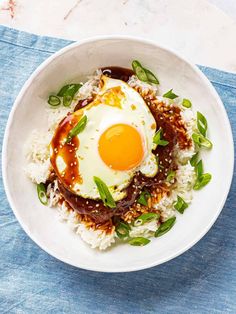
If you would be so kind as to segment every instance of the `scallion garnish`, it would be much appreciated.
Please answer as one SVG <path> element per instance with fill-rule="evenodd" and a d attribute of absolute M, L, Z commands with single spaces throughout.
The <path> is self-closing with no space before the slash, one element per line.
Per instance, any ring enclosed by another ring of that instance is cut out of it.
<path fill-rule="evenodd" d="M 146 238 L 142 237 L 135 237 L 128 241 L 129 244 L 135 246 L 144 246 L 148 244 L 149 242 L 150 244 L 150 240 Z"/>
<path fill-rule="evenodd" d="M 200 178 L 202 175 L 204 170 L 203 169 L 203 163 L 201 159 L 196 165 L 195 168 L 195 170 L 197 178 Z"/>
<path fill-rule="evenodd" d="M 203 136 L 202 134 L 194 133 L 193 132 L 192 137 L 193 141 L 198 145 L 200 146 L 198 147 L 204 147 L 208 149 L 211 149 L 212 147 L 213 146 L 211 141 Z"/>
<path fill-rule="evenodd" d="M 130 226 L 127 224 L 123 222 L 119 222 L 115 229 L 118 237 L 121 239 L 128 238 L 129 236 Z"/>
<path fill-rule="evenodd" d="M 174 204 L 174 208 L 180 213 L 183 214 L 185 210 L 188 206 L 188 205 L 184 200 L 184 199 L 179 196 L 177 196 L 177 200 Z"/>
<path fill-rule="evenodd" d="M 159 81 L 155 75 L 149 70 L 145 68 L 143 68 L 147 76 L 149 82 L 150 82 L 154 84 L 159 84 Z"/>
<path fill-rule="evenodd" d="M 141 65 L 137 60 L 135 60 L 132 62 L 132 66 L 133 70 L 137 76 L 139 80 L 146 82 L 148 82 L 148 78 L 146 73 L 145 71 Z"/>
<path fill-rule="evenodd" d="M 174 170 L 170 170 L 169 172 L 168 170 L 167 177 L 166 178 L 167 182 L 171 182 L 175 177 L 175 173 L 176 174 Z"/>
<path fill-rule="evenodd" d="M 115 208 L 116 206 L 116 204 L 106 184 L 99 178 L 95 176 L 93 178 L 96 185 L 102 201 L 103 201 L 104 205 L 111 208 Z"/>
<path fill-rule="evenodd" d="M 73 99 L 71 95 L 64 95 L 63 98 L 63 104 L 65 107 L 69 107 L 71 104 Z"/>
<path fill-rule="evenodd" d="M 41 184 L 37 184 L 37 191 L 38 197 L 40 201 L 43 205 L 47 205 L 48 201 L 48 198 L 46 192 L 46 185 L 45 187 L 44 183 L 39 183 Z"/>
<path fill-rule="evenodd" d="M 202 188 L 208 184 L 211 180 L 212 177 L 210 173 L 204 173 L 206 174 L 202 174 L 201 177 L 200 177 L 197 179 L 193 188 L 194 190 L 198 190 Z"/>
<path fill-rule="evenodd" d="M 149 70 L 143 67 L 139 61 L 135 60 L 132 63 L 132 67 L 134 72 L 137 76 L 139 80 L 146 82 L 152 83 L 155 84 L 159 84 L 159 81 L 155 75 Z"/>
<path fill-rule="evenodd" d="M 211 174 L 207 173 L 204 174 L 203 163 L 201 159 L 196 165 L 195 167 L 196 177 L 197 177 L 195 183 L 193 187 L 194 190 L 198 190 L 202 188 L 209 183 L 212 177 Z"/>
<path fill-rule="evenodd" d="M 158 220 L 160 216 L 160 214 L 156 213 L 147 213 L 143 214 L 137 218 L 134 222 L 134 226 L 140 226 L 144 224 L 145 223 L 149 222 L 153 220 Z"/>
<path fill-rule="evenodd" d="M 182 104 L 183 107 L 187 108 L 191 108 L 192 104 L 190 100 L 188 99 L 183 99 Z"/>
<path fill-rule="evenodd" d="M 61 101 L 59 97 L 54 95 L 50 95 L 48 100 L 48 104 L 51 106 L 56 107 L 56 106 L 60 105 Z"/>
<path fill-rule="evenodd" d="M 65 95 L 71 95 L 73 97 L 75 95 L 82 85 L 80 84 L 69 84 L 64 86 L 63 86 L 58 93 L 57 96 L 62 97 Z"/>
<path fill-rule="evenodd" d="M 163 93 L 163 97 L 168 98 L 173 100 L 174 99 L 178 97 L 180 97 L 174 93 L 173 94 L 173 89 L 170 90 L 164 94 Z"/>
<path fill-rule="evenodd" d="M 63 86 L 59 92 L 58 92 L 57 96 L 62 97 L 63 97 L 63 105 L 67 107 L 70 106 L 73 99 L 75 95 L 78 91 L 82 85 L 80 84 L 69 84 L 64 86 Z"/>
<path fill-rule="evenodd" d="M 206 118 L 205 117 L 202 113 L 198 112 L 197 113 L 197 126 L 200 133 L 205 137 L 206 137 L 207 127 L 208 127 Z"/>
<path fill-rule="evenodd" d="M 76 125 L 75 127 L 71 129 L 67 137 L 66 142 L 67 143 L 69 143 L 72 139 L 72 138 L 80 133 L 85 129 L 87 122 L 87 117 L 85 114 L 85 117 L 84 115 Z"/>
<path fill-rule="evenodd" d="M 197 151 L 196 155 L 195 153 L 190 160 L 190 163 L 192 167 L 195 167 L 197 163 L 199 154 Z"/>
<path fill-rule="evenodd" d="M 159 237 L 163 235 L 169 231 L 173 226 L 176 220 L 176 216 L 172 217 L 167 220 L 163 223 L 162 223 L 155 233 L 155 237 Z"/>
<path fill-rule="evenodd" d="M 162 139 L 162 137 L 163 131 L 161 127 L 155 134 L 153 139 L 153 143 L 154 143 L 160 146 L 165 146 L 169 144 L 170 143 L 166 140 Z"/>
<path fill-rule="evenodd" d="M 138 199 L 137 200 L 138 203 L 142 205 L 147 206 L 148 204 L 148 200 L 151 196 L 151 194 L 146 190 L 144 191 L 142 191 Z"/>

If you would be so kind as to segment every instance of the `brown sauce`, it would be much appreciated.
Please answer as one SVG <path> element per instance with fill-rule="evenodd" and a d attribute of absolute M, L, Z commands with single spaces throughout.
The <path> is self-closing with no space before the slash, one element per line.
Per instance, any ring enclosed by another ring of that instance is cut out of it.
<path fill-rule="evenodd" d="M 69 131 L 76 125 L 78 120 L 70 114 L 62 120 L 59 125 L 58 129 L 53 138 L 51 142 L 52 153 L 50 158 L 51 164 L 57 175 L 67 186 L 72 187 L 76 183 L 81 183 L 82 179 L 79 173 L 78 160 L 76 155 L 76 151 L 79 146 L 79 141 L 78 137 L 73 137 L 69 143 L 64 143 L 66 137 Z M 62 174 L 59 172 L 56 161 L 58 156 L 62 156 L 64 161 L 67 166 Z"/>
<path fill-rule="evenodd" d="M 174 123 L 170 118 L 173 114 L 173 109 L 180 120 L 180 108 L 172 109 L 169 115 L 163 114 L 163 111 L 156 107 L 152 103 L 145 99 L 157 123 L 157 129 L 161 127 L 164 132 L 162 137 L 170 143 L 166 146 L 157 146 L 156 150 L 152 152 L 158 157 L 159 167 L 157 174 L 151 178 L 146 177 L 139 172 L 135 175 L 130 185 L 125 189 L 127 196 L 115 204 L 117 205 L 115 209 L 111 209 L 104 206 L 103 202 L 99 200 L 86 199 L 76 195 L 71 192 L 60 183 L 59 184 L 59 188 L 60 192 L 71 207 L 79 213 L 79 214 L 87 216 L 94 221 L 97 226 L 109 221 L 126 213 L 135 202 L 144 187 L 151 191 L 156 187 L 160 186 L 166 179 L 168 172 L 172 169 L 176 169 L 176 165 L 175 165 L 172 157 L 174 145 L 181 139 L 184 143 L 187 138 L 183 131 L 178 132 L 178 127 L 176 133 L 176 126 L 179 122 Z M 128 81 L 129 77 L 134 74 L 132 70 L 118 67 L 107 67 L 102 68 L 103 74 L 113 78 L 120 79 L 124 81 Z M 81 100 L 76 107 L 76 111 L 86 105 L 93 100 Z"/>
<path fill-rule="evenodd" d="M 74 112 L 86 106 L 93 101 L 93 98 L 92 97 L 90 98 L 79 100 L 77 104 L 74 109 Z"/>
<path fill-rule="evenodd" d="M 105 67 L 101 68 L 103 74 L 107 76 L 115 79 L 119 79 L 125 81 L 123 82 L 127 82 L 132 75 L 134 75 L 134 74 L 133 70 L 121 67 L 109 66 L 110 67 Z"/>

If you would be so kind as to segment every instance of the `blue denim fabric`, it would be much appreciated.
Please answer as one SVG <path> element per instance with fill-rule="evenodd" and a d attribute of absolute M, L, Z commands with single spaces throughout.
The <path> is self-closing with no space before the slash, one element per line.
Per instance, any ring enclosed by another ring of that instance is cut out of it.
<path fill-rule="evenodd" d="M 0 313 L 136 313 L 189 313 L 236 313 L 236 184 L 234 179 L 230 193 L 222 213 L 213 227 L 204 238 L 185 254 L 163 265 L 139 272 L 119 274 L 99 273 L 81 270 L 63 263 L 50 256 L 39 248 L 24 232 L 15 218 L 6 198 L 2 182 L 0 184 Z M 25 81 L 38 65 L 54 52 L 70 43 L 64 40 L 37 36 L 0 26 L 0 122 L 0 140 L 2 141 L 7 118 L 15 98 Z M 236 133 L 236 75 L 205 67 L 200 67 L 212 82 L 223 100 L 229 116 L 235 137 Z"/>

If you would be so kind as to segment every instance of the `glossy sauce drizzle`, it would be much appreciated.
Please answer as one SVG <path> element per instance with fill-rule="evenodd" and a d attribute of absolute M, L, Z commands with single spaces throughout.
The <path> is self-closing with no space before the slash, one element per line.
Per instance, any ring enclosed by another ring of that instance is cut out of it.
<path fill-rule="evenodd" d="M 76 152 L 79 146 L 79 140 L 77 136 L 73 137 L 69 143 L 65 143 L 66 138 L 70 130 L 77 124 L 79 120 L 78 116 L 72 115 L 70 114 L 62 120 L 59 125 L 57 129 L 51 142 L 51 147 L 52 151 L 50 160 L 53 168 L 63 184 L 71 188 L 77 183 L 82 184 L 82 179 L 79 173 L 79 167 L 78 162 L 79 162 L 77 157 Z M 56 160 L 59 156 L 63 159 L 66 166 L 63 172 L 59 171 Z"/>
<path fill-rule="evenodd" d="M 110 67 L 105 67 L 101 68 L 102 73 L 107 76 L 115 79 L 124 80 L 122 81 L 127 82 L 132 75 L 134 75 L 134 74 L 133 70 L 121 67 L 109 66 Z"/>

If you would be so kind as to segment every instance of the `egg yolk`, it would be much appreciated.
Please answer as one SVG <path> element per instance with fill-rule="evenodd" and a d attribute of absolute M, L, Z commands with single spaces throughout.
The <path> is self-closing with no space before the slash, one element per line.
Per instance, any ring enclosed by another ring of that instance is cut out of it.
<path fill-rule="evenodd" d="M 98 148 L 100 156 L 106 165 L 113 169 L 122 171 L 131 169 L 138 166 L 142 162 L 144 155 L 144 150 L 142 138 L 139 132 L 133 127 L 129 125 L 125 124 L 117 124 L 108 128 L 101 136 L 99 140 Z"/>

